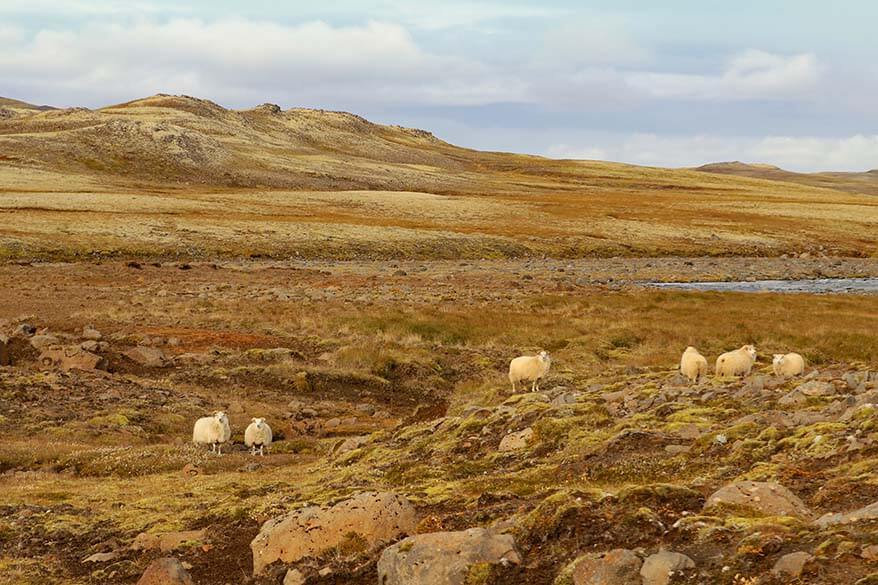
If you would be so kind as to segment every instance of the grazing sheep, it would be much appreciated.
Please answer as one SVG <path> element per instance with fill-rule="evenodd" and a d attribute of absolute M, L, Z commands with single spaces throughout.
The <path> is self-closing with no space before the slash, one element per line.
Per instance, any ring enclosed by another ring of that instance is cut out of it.
<path fill-rule="evenodd" d="M 724 353 L 719 356 L 716 361 L 715 370 L 716 376 L 720 377 L 725 376 L 748 376 L 757 357 L 756 348 L 752 345 L 745 345 L 738 349 Z"/>
<path fill-rule="evenodd" d="M 252 418 L 252 423 L 245 429 L 244 439 L 245 445 L 251 449 L 251 454 L 255 456 L 258 448 L 259 455 L 264 456 L 264 448 L 271 445 L 273 438 L 272 430 L 269 425 L 265 422 L 265 418 Z"/>
<path fill-rule="evenodd" d="M 698 382 L 699 378 L 706 376 L 708 369 L 708 364 L 706 358 L 700 354 L 696 348 L 689 346 L 683 353 L 680 364 L 680 372 L 684 375 L 692 382 Z"/>
<path fill-rule="evenodd" d="M 196 444 L 211 444 L 211 452 L 215 452 L 221 455 L 221 447 L 223 443 L 228 442 L 231 436 L 231 432 L 227 415 L 223 411 L 219 411 L 210 416 L 199 418 L 194 425 L 193 434 L 193 442 Z"/>
<path fill-rule="evenodd" d="M 509 366 L 509 379 L 512 385 L 512 392 L 515 393 L 515 383 L 524 380 L 533 380 L 531 392 L 539 390 L 539 382 L 542 377 L 546 375 L 551 365 L 551 360 L 546 351 L 542 351 L 536 356 L 522 356 L 512 359 Z"/>
<path fill-rule="evenodd" d="M 805 362 L 803 357 L 797 353 L 788 353 L 786 354 L 774 354 L 772 363 L 774 374 L 777 376 L 791 377 L 803 374 L 805 369 Z"/>

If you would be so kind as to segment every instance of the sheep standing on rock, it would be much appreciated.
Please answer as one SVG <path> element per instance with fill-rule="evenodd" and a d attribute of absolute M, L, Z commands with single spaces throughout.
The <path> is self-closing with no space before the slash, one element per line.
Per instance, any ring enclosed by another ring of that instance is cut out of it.
<path fill-rule="evenodd" d="M 698 382 L 700 378 L 707 376 L 708 366 L 706 358 L 698 352 L 695 347 L 689 346 L 683 353 L 680 364 L 680 372 L 692 382 Z"/>
<path fill-rule="evenodd" d="M 512 385 L 512 392 L 515 393 L 515 383 L 525 380 L 533 380 L 531 392 L 539 390 L 539 381 L 549 370 L 552 361 L 546 351 L 542 351 L 536 356 L 522 356 L 512 359 L 509 366 L 509 379 Z"/>
<path fill-rule="evenodd" d="M 756 360 L 757 355 L 756 348 L 752 345 L 745 345 L 738 349 L 724 353 L 717 358 L 715 368 L 715 373 L 717 377 L 728 376 L 746 376 L 750 374 L 752 367 Z"/>
<path fill-rule="evenodd" d="M 244 436 L 245 445 L 251 449 L 251 454 L 255 456 L 258 450 L 260 456 L 264 456 L 264 449 L 271 445 L 273 438 L 272 431 L 269 425 L 265 422 L 265 418 L 253 418 L 251 424 L 246 428 Z"/>
<path fill-rule="evenodd" d="M 803 357 L 797 353 L 788 353 L 786 354 L 774 354 L 773 359 L 773 371 L 776 376 L 791 377 L 803 374 L 805 369 L 805 362 Z"/>
<path fill-rule="evenodd" d="M 221 455 L 221 448 L 223 443 L 228 442 L 231 436 L 231 432 L 228 418 L 224 411 L 218 411 L 211 416 L 199 418 L 194 425 L 193 434 L 193 443 L 198 444 L 211 445 L 211 452 L 215 452 Z"/>

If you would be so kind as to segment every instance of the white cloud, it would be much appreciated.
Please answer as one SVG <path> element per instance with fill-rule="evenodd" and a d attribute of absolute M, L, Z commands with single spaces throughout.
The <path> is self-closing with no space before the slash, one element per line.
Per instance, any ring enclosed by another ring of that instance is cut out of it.
<path fill-rule="evenodd" d="M 786 56 L 755 50 L 750 50 L 739 54 L 730 59 L 724 71 L 718 75 L 701 75 L 651 72 L 637 72 L 626 75 L 627 82 L 633 87 L 657 98 L 724 100 L 751 100 L 799 97 L 816 86 L 820 76 L 820 72 L 815 55 L 801 54 Z"/>
<path fill-rule="evenodd" d="M 176 19 L 162 23 L 142 21 L 131 25 L 96 24 L 77 30 L 44 30 L 23 42 L 21 35 L 0 35 L 0 78 L 14 79 L 18 86 L 34 88 L 35 93 L 64 93 L 91 96 L 91 103 L 121 96 L 136 97 L 161 91 L 191 93 L 216 99 L 261 101 L 281 97 L 285 103 L 323 103 L 347 99 L 362 102 L 473 105 L 515 99 L 523 89 L 513 80 L 500 78 L 482 64 L 461 58 L 432 55 L 422 50 L 403 26 L 373 21 L 360 26 L 334 26 L 318 21 L 293 26 L 236 19 L 212 22 L 189 19 Z"/>
<path fill-rule="evenodd" d="M 608 160 L 653 166 L 686 167 L 698 166 L 706 163 L 736 160 L 752 163 L 769 163 L 789 170 L 807 172 L 830 170 L 860 171 L 878 168 L 878 135 L 858 135 L 839 138 L 793 137 L 772 136 L 762 138 L 710 136 L 706 135 L 680 136 L 660 136 L 653 134 L 609 135 L 592 135 L 587 145 L 581 146 L 561 143 L 546 149 L 545 155 L 555 158 L 588 159 Z"/>

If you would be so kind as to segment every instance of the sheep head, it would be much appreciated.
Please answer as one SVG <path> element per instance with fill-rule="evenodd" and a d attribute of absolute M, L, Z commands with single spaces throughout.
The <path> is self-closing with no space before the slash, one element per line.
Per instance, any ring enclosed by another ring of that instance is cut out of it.
<path fill-rule="evenodd" d="M 741 348 L 743 350 L 750 355 L 751 359 L 751 360 L 755 362 L 757 358 L 757 351 L 754 345 L 746 345 Z"/>
<path fill-rule="evenodd" d="M 783 354 L 773 354 L 773 364 L 777 365 L 783 363 L 785 359 L 785 355 Z"/>

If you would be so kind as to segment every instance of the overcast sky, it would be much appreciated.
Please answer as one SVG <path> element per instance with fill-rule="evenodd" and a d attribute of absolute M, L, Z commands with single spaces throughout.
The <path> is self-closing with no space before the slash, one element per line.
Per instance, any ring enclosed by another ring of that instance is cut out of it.
<path fill-rule="evenodd" d="M 100 106 L 163 92 L 207 97 L 227 107 L 248 107 L 264 102 L 352 111 L 376 121 L 426 128 L 445 140 L 469 147 L 666 166 L 688 166 L 727 160 L 773 163 L 794 170 L 864 170 L 878 168 L 878 2 L 853 0 L 833 3 L 807 0 L 640 0 L 340 1 L 201 0 L 182 3 L 175 0 L 0 0 L 0 95 L 59 106 Z"/>

